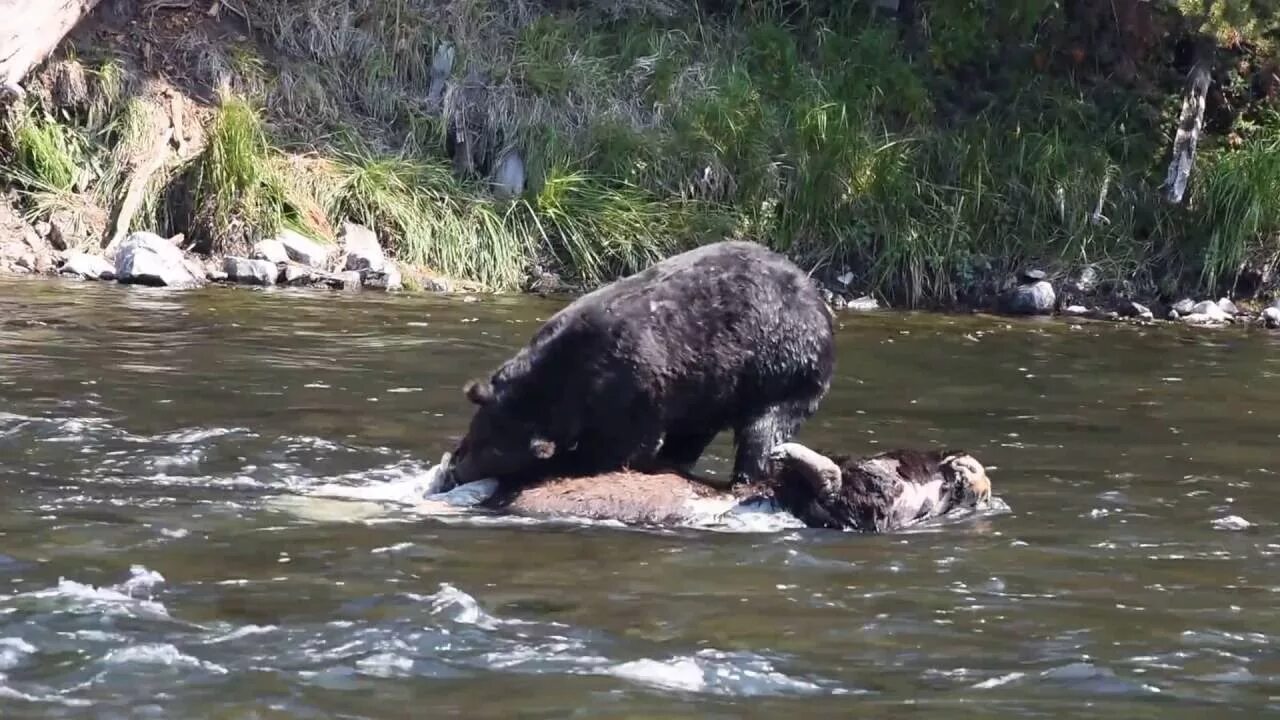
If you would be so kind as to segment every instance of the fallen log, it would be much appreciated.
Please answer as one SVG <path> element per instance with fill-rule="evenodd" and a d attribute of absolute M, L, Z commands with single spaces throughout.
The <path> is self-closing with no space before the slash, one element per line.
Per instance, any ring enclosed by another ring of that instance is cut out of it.
<path fill-rule="evenodd" d="M 100 0 L 0 0 L 0 17 L 5 21 L 0 29 L 0 97 L 11 95 L 21 97 L 24 93 L 20 83 L 30 71 L 45 60 L 79 21 L 97 5 Z"/>

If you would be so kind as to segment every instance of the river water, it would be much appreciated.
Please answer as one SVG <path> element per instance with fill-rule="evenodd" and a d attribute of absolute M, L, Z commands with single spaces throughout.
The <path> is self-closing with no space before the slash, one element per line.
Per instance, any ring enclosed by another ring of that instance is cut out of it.
<path fill-rule="evenodd" d="M 327 486 L 370 495 L 416 482 L 464 428 L 469 413 L 459 388 L 512 353 L 558 305 L 529 297 L 481 300 L 212 289 L 184 293 L 36 280 L 2 280 L 0 286 L 0 712 L 3 718 L 636 718 L 640 717 L 1147 718 L 1255 717 L 1280 712 L 1280 544 L 1273 519 L 1280 497 L 1273 468 L 1280 429 L 1279 341 L 1267 333 L 883 313 L 840 316 L 838 378 L 820 413 L 801 431 L 802 442 L 857 451 L 934 443 L 967 448 L 991 467 L 995 491 L 1010 512 L 879 538 L 813 530 L 741 533 L 426 518 L 368 502 L 302 506 L 281 502 Z M 705 471 L 727 473 L 728 436 L 712 447 Z"/>

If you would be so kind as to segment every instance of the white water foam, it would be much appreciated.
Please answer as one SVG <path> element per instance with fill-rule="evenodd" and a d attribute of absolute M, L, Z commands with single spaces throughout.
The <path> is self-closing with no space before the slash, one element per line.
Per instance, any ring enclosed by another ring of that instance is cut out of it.
<path fill-rule="evenodd" d="M 667 690 L 737 696 L 765 695 L 785 693 L 819 693 L 825 690 L 819 685 L 810 681 L 789 676 L 776 670 L 768 659 L 749 653 L 729 653 L 707 648 L 692 655 L 675 656 L 664 660 L 642 659 L 616 664 L 604 669 L 600 673 L 662 690 Z"/>
<path fill-rule="evenodd" d="M 228 669 L 215 663 L 203 661 L 193 656 L 183 653 L 174 645 L 167 643 L 151 643 L 130 646 L 109 651 L 103 659 L 104 663 L 110 665 L 124 665 L 128 664 L 157 665 L 174 668 L 197 669 L 220 675 L 228 675 Z"/>

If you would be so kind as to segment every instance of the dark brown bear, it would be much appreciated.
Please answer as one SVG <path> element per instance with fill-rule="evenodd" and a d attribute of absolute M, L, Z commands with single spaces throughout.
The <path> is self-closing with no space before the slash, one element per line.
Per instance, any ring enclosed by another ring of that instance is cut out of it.
<path fill-rule="evenodd" d="M 625 469 L 691 468 L 719 431 L 733 430 L 736 447 L 732 480 L 737 484 L 765 478 L 770 448 L 789 439 L 816 410 L 829 387 L 834 368 L 832 315 L 809 277 L 788 259 L 754 242 L 725 241 L 679 254 L 577 299 L 548 320 L 525 347 L 496 370 L 488 381 L 469 382 L 465 394 L 477 408 L 467 433 L 453 451 L 444 488 L 488 477 L 536 479 L 548 477 L 594 475 Z"/>

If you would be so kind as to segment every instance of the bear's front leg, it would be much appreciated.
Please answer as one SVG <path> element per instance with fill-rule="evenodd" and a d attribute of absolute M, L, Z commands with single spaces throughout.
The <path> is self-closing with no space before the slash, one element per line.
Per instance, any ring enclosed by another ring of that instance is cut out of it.
<path fill-rule="evenodd" d="M 745 485 L 768 480 L 770 452 L 774 447 L 790 440 L 798 428 L 812 412 L 808 401 L 775 404 L 735 429 L 736 448 L 733 478 L 733 485 Z"/>

